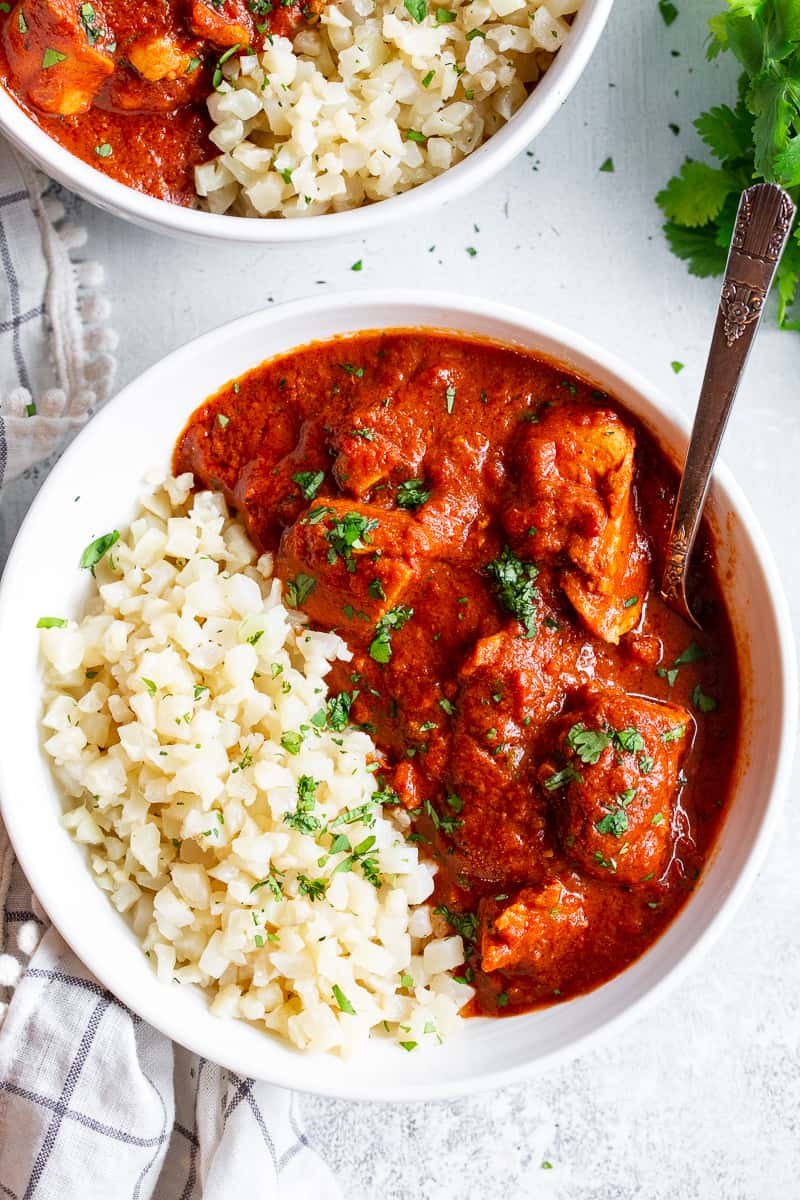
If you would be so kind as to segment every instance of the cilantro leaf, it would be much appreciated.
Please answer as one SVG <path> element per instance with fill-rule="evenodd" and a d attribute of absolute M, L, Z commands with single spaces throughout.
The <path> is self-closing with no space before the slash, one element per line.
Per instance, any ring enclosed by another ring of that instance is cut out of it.
<path fill-rule="evenodd" d="M 712 167 L 707 164 L 686 159 L 679 175 L 672 178 L 667 185 L 656 197 L 656 201 L 669 220 L 690 228 L 701 227 L 718 216 L 728 195 L 738 188 L 738 181 L 725 169 Z"/>
<path fill-rule="evenodd" d="M 671 221 L 662 226 L 673 254 L 688 262 L 690 273 L 698 277 L 706 277 L 720 275 L 724 270 L 727 259 L 727 250 L 717 245 L 715 225 L 710 224 L 697 229 L 688 229 Z"/>
<path fill-rule="evenodd" d="M 741 100 L 734 109 L 727 105 L 715 106 L 695 120 L 694 125 L 700 136 L 716 158 L 722 161 L 753 155 L 752 118 Z"/>

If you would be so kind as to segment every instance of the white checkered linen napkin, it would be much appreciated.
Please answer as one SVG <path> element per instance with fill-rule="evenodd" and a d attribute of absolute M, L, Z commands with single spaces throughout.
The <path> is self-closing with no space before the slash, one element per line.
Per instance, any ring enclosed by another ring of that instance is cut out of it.
<path fill-rule="evenodd" d="M 331 1172 L 307 1140 L 300 1123 L 296 1095 L 240 1077 L 178 1047 L 136 1017 L 90 975 L 49 924 L 17 864 L 0 821 L 0 1200 L 225 1200 L 242 1196 L 289 1200 L 340 1200 L 342 1194 Z M 107 396 L 113 373 L 113 335 L 106 329 L 107 306 L 96 290 L 101 280 L 100 268 L 73 258 L 85 235 L 65 223 L 63 209 L 52 190 L 0 140 L 0 486 L 55 453 Z"/>

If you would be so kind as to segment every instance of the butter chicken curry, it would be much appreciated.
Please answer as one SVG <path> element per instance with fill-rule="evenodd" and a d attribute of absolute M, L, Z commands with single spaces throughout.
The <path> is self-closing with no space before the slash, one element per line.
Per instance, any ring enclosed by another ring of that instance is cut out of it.
<path fill-rule="evenodd" d="M 162 0 L 144 5 L 138 0 L 17 0 L 0 13 L 0 81 L 44 131 L 75 155 L 127 185 L 174 203 L 194 205 L 193 168 L 218 153 L 207 137 L 212 127 L 205 100 L 217 84 L 222 62 L 247 46 L 260 50 L 269 36 L 293 36 L 303 22 L 316 20 L 321 0 Z"/>
<path fill-rule="evenodd" d="M 465 939 L 476 1013 L 504 1014 L 556 1002 L 595 987 L 636 959 L 664 930 L 695 885 L 714 841 L 732 784 L 739 717 L 739 686 L 734 644 L 709 542 L 697 549 L 692 604 L 704 624 L 700 635 L 664 606 L 657 593 L 676 480 L 674 469 L 651 435 L 612 398 L 551 362 L 510 347 L 433 331 L 389 331 L 314 344 L 262 365 L 218 393 L 194 414 L 177 444 L 174 467 L 225 493 L 260 548 L 274 552 L 288 603 L 306 613 L 313 626 L 342 633 L 354 658 L 334 668 L 329 720 L 350 721 L 371 732 L 384 757 L 377 799 L 403 805 L 413 818 L 411 837 L 438 864 L 436 909 Z"/>

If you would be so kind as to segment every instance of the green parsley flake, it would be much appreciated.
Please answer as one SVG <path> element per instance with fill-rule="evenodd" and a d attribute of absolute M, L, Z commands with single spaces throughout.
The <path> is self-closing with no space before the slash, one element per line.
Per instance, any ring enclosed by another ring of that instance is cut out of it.
<path fill-rule="evenodd" d="M 296 483 L 303 497 L 307 500 L 313 500 L 324 480 L 325 474 L 321 469 L 320 471 L 307 471 L 295 473 L 291 477 L 293 482 Z"/>
<path fill-rule="evenodd" d="M 404 0 L 404 6 L 415 22 L 419 24 L 425 20 L 427 13 L 427 4 L 426 0 Z"/>
<path fill-rule="evenodd" d="M 36 628 L 42 629 L 57 628 L 63 628 L 67 626 L 68 622 L 66 619 L 54 617 L 40 617 L 37 622 Z"/>
<path fill-rule="evenodd" d="M 95 147 L 95 152 L 98 157 L 105 158 L 110 157 L 113 153 L 112 146 L 107 142 L 105 142 Z"/>
<path fill-rule="evenodd" d="M 350 1015 L 356 1015 L 356 1011 L 339 986 L 340 985 L 334 984 L 332 990 L 340 1011 Z"/>
<path fill-rule="evenodd" d="M 306 600 L 316 587 L 317 582 L 315 577 L 299 572 L 295 579 L 287 581 L 284 591 L 287 605 L 292 608 L 299 608 Z"/>
<path fill-rule="evenodd" d="M 403 605 L 398 605 L 388 610 L 377 622 L 375 628 L 375 636 L 369 647 L 369 655 L 377 662 L 383 664 L 388 663 L 392 656 L 392 650 L 391 639 L 393 632 L 402 629 L 413 614 L 413 609 Z"/>
<path fill-rule="evenodd" d="M 567 743 L 585 765 L 597 764 L 601 755 L 611 742 L 613 732 L 587 730 L 582 723 L 577 723 L 570 728 L 567 737 Z"/>
<path fill-rule="evenodd" d="M 44 51 L 42 61 L 42 69 L 47 70 L 64 61 L 68 57 L 64 53 L 48 47 Z"/>
<path fill-rule="evenodd" d="M 608 157 L 601 165 L 599 169 L 600 172 L 609 173 L 614 173 L 615 169 L 612 157 Z"/>
<path fill-rule="evenodd" d="M 108 551 L 119 539 L 120 535 L 118 531 L 113 530 L 90 543 L 83 551 L 79 563 L 80 569 L 89 569 L 94 576 L 96 567 Z"/>
<path fill-rule="evenodd" d="M 539 593 L 535 586 L 539 571 L 533 563 L 521 561 L 506 545 L 498 558 L 487 564 L 486 571 L 494 582 L 499 603 L 523 625 L 528 638 L 533 637 L 536 631 L 535 608 Z"/>
<path fill-rule="evenodd" d="M 430 492 L 422 479 L 407 479 L 398 485 L 396 498 L 398 507 L 409 509 L 416 509 L 426 502 L 430 496 Z"/>
<path fill-rule="evenodd" d="M 670 365 L 673 371 L 676 375 L 680 373 L 684 368 L 684 364 L 677 360 L 673 360 Z"/>

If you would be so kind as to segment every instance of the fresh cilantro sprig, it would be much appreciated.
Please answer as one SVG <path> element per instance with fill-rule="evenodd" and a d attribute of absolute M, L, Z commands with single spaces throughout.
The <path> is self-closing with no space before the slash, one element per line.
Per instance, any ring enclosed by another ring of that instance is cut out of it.
<path fill-rule="evenodd" d="M 706 277 L 724 272 L 741 190 L 760 179 L 784 185 L 797 203 L 800 198 L 800 5 L 794 0 L 728 0 L 724 11 L 710 18 L 709 60 L 726 50 L 734 54 L 744 68 L 735 105 L 721 104 L 701 114 L 693 125 L 719 165 L 688 160 L 655 199 L 667 218 L 664 231 L 673 254 L 686 261 L 691 274 Z M 782 329 L 800 330 L 800 230 L 796 224 L 777 271 L 778 323 Z"/>

